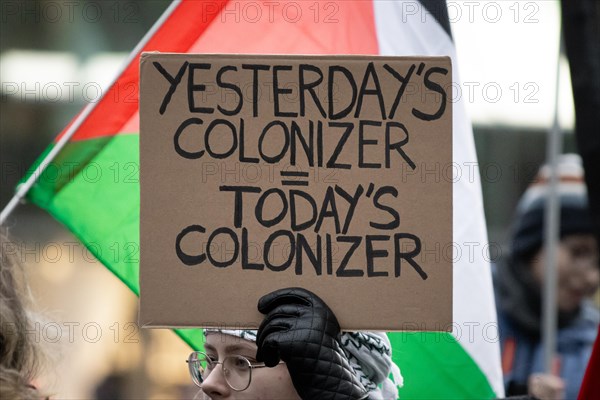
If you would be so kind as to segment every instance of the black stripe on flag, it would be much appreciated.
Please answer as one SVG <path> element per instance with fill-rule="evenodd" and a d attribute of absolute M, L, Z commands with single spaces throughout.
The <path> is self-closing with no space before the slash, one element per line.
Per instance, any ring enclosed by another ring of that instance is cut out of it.
<path fill-rule="evenodd" d="M 420 2 L 427 10 L 436 20 L 452 40 L 452 37 L 449 19 L 447 6 L 445 0 L 419 0 Z"/>

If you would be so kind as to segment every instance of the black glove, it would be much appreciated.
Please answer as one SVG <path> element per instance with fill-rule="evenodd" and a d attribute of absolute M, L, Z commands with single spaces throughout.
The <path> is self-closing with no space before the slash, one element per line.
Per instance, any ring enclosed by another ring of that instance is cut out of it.
<path fill-rule="evenodd" d="M 294 386 L 301 398 L 305 400 L 330 400 L 365 399 L 368 393 L 361 384 L 340 345 L 340 326 L 334 314 L 318 296 L 302 288 L 289 288 L 277 290 L 264 296 L 258 302 L 258 310 L 266 316 L 257 333 L 257 361 L 263 361 L 269 368 L 277 365 L 281 359 L 286 363 Z"/>

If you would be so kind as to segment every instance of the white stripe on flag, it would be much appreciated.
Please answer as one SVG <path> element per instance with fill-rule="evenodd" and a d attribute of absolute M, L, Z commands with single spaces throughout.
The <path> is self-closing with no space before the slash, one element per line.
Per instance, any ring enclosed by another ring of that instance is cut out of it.
<path fill-rule="evenodd" d="M 454 280 L 453 303 L 454 333 L 462 345 L 486 376 L 490 385 L 498 397 L 504 396 L 500 358 L 499 341 L 484 335 L 497 334 L 497 321 L 489 261 L 485 259 L 484 250 L 488 242 L 483 207 L 479 172 L 471 125 L 462 98 L 453 104 L 453 162 L 460 167 L 454 173 L 453 202 L 453 240 L 460 248 L 461 254 L 454 254 Z M 453 68 L 453 82 L 459 82 L 454 44 L 443 29 L 421 4 L 415 1 L 380 1 L 374 0 L 376 26 L 381 55 L 402 55 L 451 56 Z M 484 327 L 494 327 L 486 332 Z"/>

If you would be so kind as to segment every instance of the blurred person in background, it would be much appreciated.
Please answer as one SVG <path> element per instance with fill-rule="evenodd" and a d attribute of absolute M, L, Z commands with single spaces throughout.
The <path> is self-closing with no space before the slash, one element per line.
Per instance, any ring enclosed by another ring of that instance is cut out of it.
<path fill-rule="evenodd" d="M 27 307 L 29 298 L 29 294 L 23 272 L 17 259 L 11 250 L 11 244 L 4 233 L 0 231 L 0 399 L 15 400 L 39 400 L 46 396 L 34 386 L 33 382 L 40 369 L 40 350 L 30 334 L 34 327 Z"/>
<path fill-rule="evenodd" d="M 558 172 L 559 179 L 558 192 L 560 207 L 560 237 L 556 257 L 558 279 L 557 296 L 558 323 L 557 340 L 557 351 L 554 374 L 544 373 L 541 337 L 542 303 L 542 290 L 544 277 L 545 255 L 543 243 L 544 229 L 544 210 L 549 191 L 549 166 L 542 166 L 535 180 L 519 201 L 515 216 L 510 255 L 498 266 L 494 276 L 498 310 L 498 317 L 506 395 L 530 394 L 541 399 L 576 399 L 596 335 L 600 318 L 598 306 L 593 304 L 591 297 L 598 289 L 600 280 L 599 249 L 593 231 L 580 156 L 568 153 L 559 159 Z"/>
<path fill-rule="evenodd" d="M 396 385 L 401 385 L 401 376 L 398 368 L 392 361 L 390 343 L 385 333 L 365 332 L 353 332 L 341 333 L 339 324 L 332 310 L 315 294 L 300 288 L 279 289 L 262 297 L 258 305 L 259 311 L 266 315 L 258 331 L 214 329 L 205 330 L 205 352 L 193 352 L 187 360 L 193 382 L 202 389 L 198 399 L 265 399 L 341 400 L 376 399 L 395 399 L 399 396 Z M 392 372 L 395 383 L 388 377 Z"/>

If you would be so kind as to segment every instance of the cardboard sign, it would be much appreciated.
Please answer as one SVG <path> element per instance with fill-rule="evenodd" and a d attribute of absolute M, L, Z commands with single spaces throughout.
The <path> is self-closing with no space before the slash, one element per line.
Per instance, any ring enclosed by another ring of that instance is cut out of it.
<path fill-rule="evenodd" d="M 306 56 L 206 55 L 148 53 L 142 55 L 140 106 L 141 206 L 140 325 L 155 327 L 258 327 L 263 318 L 256 308 L 260 296 L 284 287 L 303 287 L 316 293 L 330 306 L 345 330 L 450 330 L 452 321 L 452 131 L 451 66 L 449 57 Z"/>

